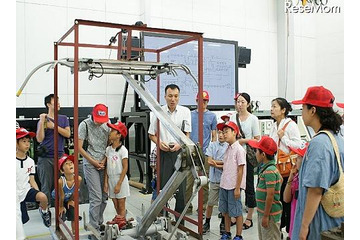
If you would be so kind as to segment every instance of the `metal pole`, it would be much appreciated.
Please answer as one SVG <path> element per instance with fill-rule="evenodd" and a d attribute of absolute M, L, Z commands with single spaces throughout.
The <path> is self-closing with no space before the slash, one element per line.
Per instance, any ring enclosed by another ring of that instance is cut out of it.
<path fill-rule="evenodd" d="M 201 145 L 202 148 L 203 146 L 203 93 L 203 42 L 203 38 L 201 35 L 198 39 L 198 92 L 199 96 L 198 100 L 199 118 L 198 117 L 199 125 L 199 141 Z M 203 217 L 202 213 L 203 209 L 203 188 L 201 188 L 198 195 L 198 228 L 199 234 L 203 235 L 202 234 L 202 227 Z"/>
<path fill-rule="evenodd" d="M 74 132 L 73 130 L 74 138 L 74 156 L 75 162 L 74 166 L 75 178 L 75 187 L 73 195 L 74 195 L 74 213 L 75 233 L 75 240 L 79 240 L 79 196 L 78 191 L 79 187 L 78 174 L 78 92 L 79 76 L 78 71 L 79 49 L 78 45 L 79 41 L 79 26 L 76 20 L 75 22 L 74 33 L 74 41 L 75 45 L 74 48 Z"/>
<path fill-rule="evenodd" d="M 58 66 L 56 65 L 54 69 L 54 160 L 53 164 L 54 174 L 55 199 L 55 223 L 56 221 L 55 228 L 57 230 L 59 230 L 59 198 L 56 196 L 59 196 L 58 183 L 58 163 L 57 165 L 58 159 L 58 110 L 57 106 L 58 102 Z M 57 43 L 54 43 L 54 61 L 58 60 L 58 48 Z M 50 199 L 47 200 L 50 202 Z"/>

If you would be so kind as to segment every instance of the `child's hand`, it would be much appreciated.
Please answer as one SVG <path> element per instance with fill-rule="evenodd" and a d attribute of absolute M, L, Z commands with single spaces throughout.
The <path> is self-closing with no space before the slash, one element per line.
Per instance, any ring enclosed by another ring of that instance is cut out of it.
<path fill-rule="evenodd" d="M 290 173 L 288 180 L 288 181 L 292 181 L 294 176 L 297 172 L 298 171 L 296 165 L 293 165 L 291 170 Z"/>
<path fill-rule="evenodd" d="M 69 200 L 71 201 L 68 201 L 67 205 L 69 209 L 70 206 L 75 207 L 74 205 L 75 205 L 73 200 Z"/>
<path fill-rule="evenodd" d="M 269 224 L 269 217 L 263 216 L 262 219 L 262 227 L 267 228 L 268 228 Z"/>
<path fill-rule="evenodd" d="M 66 211 L 65 207 L 60 207 L 59 210 L 59 216 L 61 216 L 61 215 L 66 213 Z"/>
<path fill-rule="evenodd" d="M 117 194 L 120 192 L 121 185 L 119 184 L 117 184 L 114 189 L 114 193 Z"/>
<path fill-rule="evenodd" d="M 240 198 L 240 189 L 235 188 L 234 193 L 235 200 L 236 199 Z"/>

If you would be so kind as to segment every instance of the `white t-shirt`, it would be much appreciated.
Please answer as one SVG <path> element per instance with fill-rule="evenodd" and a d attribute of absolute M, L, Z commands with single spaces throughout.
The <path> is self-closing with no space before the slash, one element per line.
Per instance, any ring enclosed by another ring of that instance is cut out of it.
<path fill-rule="evenodd" d="M 165 105 L 161 107 L 165 113 L 167 113 L 170 119 L 175 123 L 177 127 L 185 132 L 191 132 L 192 127 L 191 126 L 191 113 L 189 109 L 180 105 L 177 105 L 176 109 L 172 112 L 169 110 L 167 105 Z M 160 140 L 168 144 L 168 143 L 173 142 L 177 142 L 170 132 L 168 132 L 164 125 L 160 122 Z M 155 135 L 157 131 L 157 119 L 155 115 L 152 115 L 150 122 L 150 127 L 149 125 L 148 133 L 152 135 Z M 182 129 L 183 125 L 185 127 Z"/>
<path fill-rule="evenodd" d="M 31 186 L 29 182 L 30 178 L 28 177 L 31 175 L 35 175 L 35 167 L 34 160 L 27 156 L 25 159 L 22 159 L 16 158 L 16 183 L 17 189 L 16 194 L 17 192 L 17 198 L 18 202 L 22 202 L 25 198 L 28 192 L 31 188 Z"/>

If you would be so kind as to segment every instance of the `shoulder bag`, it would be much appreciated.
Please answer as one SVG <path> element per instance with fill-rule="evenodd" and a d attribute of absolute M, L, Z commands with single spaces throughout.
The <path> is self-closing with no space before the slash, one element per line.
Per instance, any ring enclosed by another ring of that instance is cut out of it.
<path fill-rule="evenodd" d="M 336 183 L 329 188 L 322 197 L 321 201 L 321 205 L 322 205 L 326 213 L 331 217 L 335 218 L 344 217 L 344 176 L 343 169 L 341 164 L 340 159 L 339 149 L 336 141 L 333 135 L 328 131 L 322 130 L 317 133 L 326 133 L 330 139 L 332 143 L 335 153 L 337 161 L 340 174 L 339 179 Z"/>

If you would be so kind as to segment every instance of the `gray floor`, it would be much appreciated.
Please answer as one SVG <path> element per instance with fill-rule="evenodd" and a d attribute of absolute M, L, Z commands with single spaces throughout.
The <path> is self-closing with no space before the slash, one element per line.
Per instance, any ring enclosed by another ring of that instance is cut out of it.
<path fill-rule="evenodd" d="M 42 220 L 39 214 L 38 210 L 29 210 L 30 221 L 24 225 L 26 236 L 27 234 L 28 239 L 51 239 L 50 231 L 43 225 Z M 139 189 L 130 186 L 131 192 L 131 196 L 127 199 L 126 204 L 128 214 L 127 218 L 132 217 L 141 216 L 141 209 L 143 204 L 146 210 L 150 205 L 151 195 L 145 195 L 139 192 Z M 213 216 L 212 214 L 210 233 L 205 234 L 203 239 L 220 239 L 219 228 L 220 219 L 217 217 L 218 211 L 217 207 L 214 207 Z M 247 240 L 253 240 L 258 239 L 257 234 L 257 215 L 255 212 L 253 218 L 254 226 L 247 230 L 243 230 L 243 238 Z M 113 204 L 110 199 L 104 214 L 105 221 L 112 219 L 115 214 L 115 210 Z M 88 215 L 88 204 L 80 204 L 80 210 L 81 216 L 85 210 Z M 87 239 L 87 236 L 81 236 L 85 232 L 82 220 L 80 223 L 80 232 L 81 239 Z M 186 223 L 185 225 L 192 230 L 197 231 L 197 226 L 190 223 Z M 197 197 L 195 197 L 193 201 L 194 209 L 197 209 Z M 196 211 L 192 213 L 194 214 L 188 216 L 192 218 L 197 219 Z M 52 221 L 54 226 L 54 208 L 51 208 L 52 214 Z M 236 230 L 235 226 L 231 227 L 231 229 L 233 236 Z M 174 205 L 175 200 L 170 200 L 170 206 Z M 245 210 L 243 215 L 245 220 L 246 214 Z M 67 223 L 69 227 L 69 229 L 71 224 Z M 51 229 L 54 229 L 53 225 Z"/>

